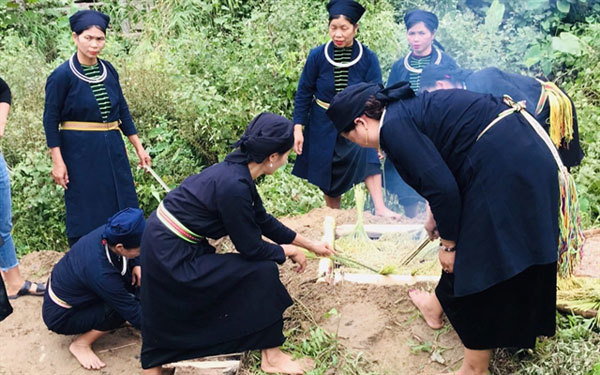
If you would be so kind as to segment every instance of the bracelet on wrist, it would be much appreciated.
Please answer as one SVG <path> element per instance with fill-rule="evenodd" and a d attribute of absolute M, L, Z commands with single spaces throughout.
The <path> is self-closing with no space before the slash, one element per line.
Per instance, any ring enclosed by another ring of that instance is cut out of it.
<path fill-rule="evenodd" d="M 455 251 L 455 247 L 451 247 L 451 248 L 444 245 L 440 242 L 440 246 L 443 251 L 448 252 L 453 252 Z"/>

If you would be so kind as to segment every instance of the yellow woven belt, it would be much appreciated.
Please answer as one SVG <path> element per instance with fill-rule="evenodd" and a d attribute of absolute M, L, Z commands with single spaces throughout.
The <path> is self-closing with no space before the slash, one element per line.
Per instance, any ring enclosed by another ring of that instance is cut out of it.
<path fill-rule="evenodd" d="M 325 102 L 319 99 L 315 99 L 317 105 L 318 105 L 325 110 L 329 109 L 330 103 Z"/>
<path fill-rule="evenodd" d="M 48 292 L 50 299 L 57 305 L 66 309 L 70 309 L 73 307 L 67 303 L 56 295 L 52 289 L 51 284 L 51 280 L 50 282 L 51 277 L 49 277 L 48 280 L 47 284 Z"/>
<path fill-rule="evenodd" d="M 60 130 L 66 130 L 89 131 L 108 131 L 115 130 L 119 128 L 119 121 L 115 121 L 107 123 L 95 122 L 66 121 L 61 123 Z"/>

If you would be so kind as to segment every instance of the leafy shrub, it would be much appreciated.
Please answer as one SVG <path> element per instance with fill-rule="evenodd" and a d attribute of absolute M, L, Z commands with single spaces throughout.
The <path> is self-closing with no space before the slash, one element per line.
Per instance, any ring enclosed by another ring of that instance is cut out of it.
<path fill-rule="evenodd" d="M 493 23 L 488 22 L 480 15 L 475 14 L 470 8 L 461 5 L 461 0 L 447 0 L 438 2 L 423 0 L 402 1 L 391 0 L 395 7 L 398 22 L 401 23 L 402 43 L 404 47 L 399 57 L 408 52 L 408 45 L 405 40 L 406 30 L 403 21 L 404 15 L 409 11 L 417 8 L 429 10 L 437 14 L 440 24 L 435 38 L 444 46 L 446 51 L 462 68 L 479 69 L 489 66 L 493 66 L 511 71 L 518 72 L 525 67 L 523 59 L 527 46 L 535 43 L 544 36 L 538 29 L 529 24 L 520 24 L 513 18 L 507 18 L 503 19 L 501 14 Z"/>
<path fill-rule="evenodd" d="M 62 187 L 53 183 L 49 178 L 52 167 L 49 157 L 45 152 L 35 151 L 27 151 L 23 157 L 20 163 L 11 168 L 12 207 L 13 221 L 13 236 L 18 254 L 22 255 L 34 250 L 44 249 L 61 250 L 68 248 L 65 232 L 65 213 Z"/>
<path fill-rule="evenodd" d="M 320 207 L 324 205 L 324 200 L 322 192 L 306 181 L 291 174 L 292 166 L 289 164 L 271 176 L 266 176 L 257 184 L 257 189 L 263 200 L 266 211 L 275 216 L 303 214 L 314 208 Z"/>

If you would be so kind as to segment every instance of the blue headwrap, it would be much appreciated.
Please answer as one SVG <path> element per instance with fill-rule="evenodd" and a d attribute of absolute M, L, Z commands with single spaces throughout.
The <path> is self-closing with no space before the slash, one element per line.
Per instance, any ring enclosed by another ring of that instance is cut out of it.
<path fill-rule="evenodd" d="M 439 23 L 437 16 L 433 13 L 425 10 L 417 9 L 409 12 L 404 16 L 404 20 L 407 30 L 419 22 L 423 22 L 428 29 L 432 32 L 438 29 Z"/>
<path fill-rule="evenodd" d="M 110 21 L 110 17 L 103 13 L 93 10 L 80 10 L 71 16 L 69 19 L 71 30 L 77 34 L 79 34 L 84 31 L 93 26 L 97 26 L 105 33 Z"/>
<path fill-rule="evenodd" d="M 360 83 L 349 86 L 334 97 L 326 113 L 339 133 L 348 131 L 354 128 L 354 120 L 365 112 L 366 102 L 372 97 L 380 101 L 385 105 L 388 103 L 413 97 L 414 93 L 408 82 L 401 81 L 384 89 L 380 83 Z"/>
<path fill-rule="evenodd" d="M 293 124 L 289 119 L 272 113 L 265 112 L 256 116 L 247 127 L 245 132 L 241 138 L 232 146 L 240 149 L 241 153 L 247 155 L 249 161 L 260 163 L 271 154 L 276 153 L 282 153 L 286 152 L 292 148 L 294 140 L 293 131 Z"/>
<path fill-rule="evenodd" d="M 353 24 L 357 23 L 365 12 L 365 8 L 357 2 L 352 0 L 331 0 L 327 5 L 327 9 L 331 18 L 332 17 L 342 15 L 347 17 Z"/>
<path fill-rule="evenodd" d="M 132 249 L 140 246 L 142 235 L 146 224 L 142 209 L 132 208 L 127 208 L 120 211 L 108 219 L 102 237 L 107 240 L 109 244 L 114 245 L 121 243 L 127 249 Z"/>

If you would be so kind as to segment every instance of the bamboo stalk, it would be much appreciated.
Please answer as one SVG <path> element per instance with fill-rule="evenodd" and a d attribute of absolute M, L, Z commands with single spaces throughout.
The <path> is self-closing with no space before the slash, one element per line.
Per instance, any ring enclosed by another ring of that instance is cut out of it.
<path fill-rule="evenodd" d="M 332 254 L 331 259 L 340 263 L 342 263 L 346 262 L 347 263 L 351 263 L 358 266 L 371 271 L 378 274 L 381 272 L 377 270 L 359 262 L 347 257 L 342 256 L 338 254 L 337 255 L 333 255 Z"/>
<path fill-rule="evenodd" d="M 407 265 L 425 248 L 432 240 L 428 237 L 426 237 L 422 243 L 414 250 L 408 255 L 402 263 L 402 265 Z"/>
<path fill-rule="evenodd" d="M 329 284 L 332 282 L 333 264 L 333 260 L 329 258 L 320 258 L 317 276 L 317 282 L 325 282 Z M 331 248 L 334 249 L 335 241 L 335 220 L 333 216 L 326 216 L 324 219 L 324 228 L 322 240 L 328 243 Z"/>
<path fill-rule="evenodd" d="M 167 193 L 171 191 L 171 190 L 168 186 L 162 179 L 149 165 L 145 165 L 144 167 L 153 177 L 165 190 Z"/>

